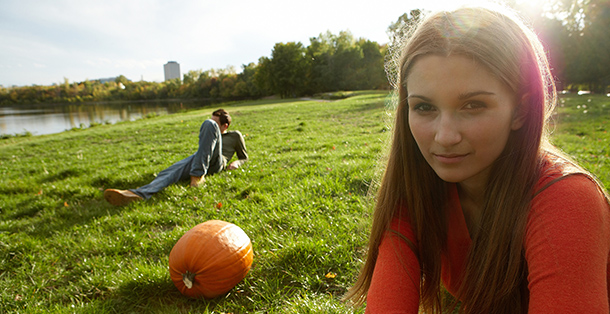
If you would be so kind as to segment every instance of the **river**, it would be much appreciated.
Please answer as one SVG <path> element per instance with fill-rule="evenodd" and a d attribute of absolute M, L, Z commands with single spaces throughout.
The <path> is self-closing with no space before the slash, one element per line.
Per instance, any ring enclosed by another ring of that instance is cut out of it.
<path fill-rule="evenodd" d="M 133 121 L 151 114 L 170 114 L 190 109 L 196 109 L 213 104 L 212 102 L 199 100 L 200 101 L 174 101 L 140 102 L 100 103 L 56 104 L 18 105 L 10 107 L 0 107 L 0 135 L 13 135 L 29 133 L 33 135 L 53 134 L 76 128 L 83 128 L 88 127 L 93 123 L 115 123 L 121 121 Z"/>

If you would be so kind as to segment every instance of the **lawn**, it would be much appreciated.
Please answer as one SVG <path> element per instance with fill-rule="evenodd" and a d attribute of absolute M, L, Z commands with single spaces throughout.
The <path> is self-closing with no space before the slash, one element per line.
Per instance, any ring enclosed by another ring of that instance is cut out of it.
<path fill-rule="evenodd" d="M 363 309 L 353 309 L 341 302 L 340 297 L 355 280 L 364 256 L 373 202 L 371 193 L 383 169 L 383 158 L 391 132 L 391 101 L 386 92 L 363 92 L 346 99 L 334 101 L 302 100 L 278 100 L 232 103 L 224 106 L 233 116 L 231 128 L 239 130 L 245 135 L 250 161 L 242 168 L 210 176 L 202 188 L 189 188 L 187 182 L 171 186 L 148 201 L 117 208 L 105 202 L 101 194 L 105 188 L 133 188 L 150 182 L 159 171 L 190 154 L 196 149 L 199 126 L 216 107 L 73 131 L 52 135 L 7 138 L 0 142 L 0 313 L 243 313 L 362 313 Z M 252 271 L 228 294 L 213 300 L 193 300 L 180 295 L 168 276 L 168 256 L 171 248 L 184 233 L 199 223 L 214 219 L 229 221 L 241 227 L 252 240 L 255 254 Z M 610 107 L 610 97 L 589 95 L 563 97 L 556 121 L 554 141 L 610 186 L 610 172 L 607 125 Z"/>

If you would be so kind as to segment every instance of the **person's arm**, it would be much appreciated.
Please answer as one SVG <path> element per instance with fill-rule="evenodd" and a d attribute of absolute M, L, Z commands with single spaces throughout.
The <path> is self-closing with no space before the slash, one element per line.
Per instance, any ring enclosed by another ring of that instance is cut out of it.
<path fill-rule="evenodd" d="M 525 255 L 528 267 L 528 286 L 530 293 L 529 314 L 546 313 L 609 313 L 608 286 L 608 261 L 610 249 L 610 208 L 594 183 L 583 175 L 572 175 L 553 184 L 534 198 L 527 226 L 525 245 Z"/>
<path fill-rule="evenodd" d="M 233 132 L 237 135 L 238 135 L 236 140 L 235 141 L 234 147 L 238 160 L 233 161 L 229 164 L 228 169 L 233 170 L 231 169 L 236 169 L 242 166 L 248 159 L 247 149 L 246 148 L 245 141 L 240 131 L 237 131 Z"/>
<path fill-rule="evenodd" d="M 419 262 L 414 252 L 415 246 L 414 241 L 415 237 L 410 226 L 407 221 L 395 218 L 391 225 L 391 230 L 386 233 L 379 247 L 379 251 L 370 287 L 368 291 L 366 313 L 397 313 L 418 314 L 419 305 L 420 269 Z"/>

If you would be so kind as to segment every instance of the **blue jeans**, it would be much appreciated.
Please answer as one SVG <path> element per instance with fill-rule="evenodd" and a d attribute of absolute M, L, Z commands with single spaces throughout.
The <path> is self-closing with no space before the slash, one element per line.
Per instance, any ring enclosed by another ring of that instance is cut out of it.
<path fill-rule="evenodd" d="M 168 168 L 161 171 L 153 181 L 147 185 L 134 189 L 129 190 L 145 199 L 149 199 L 154 194 L 162 190 L 168 186 L 182 180 L 190 179 L 191 176 L 202 176 L 209 174 L 217 173 L 223 170 L 226 163 L 222 154 L 222 139 L 220 135 L 220 131 L 216 123 L 211 120 L 206 120 L 202 125 L 200 130 L 198 151 L 194 154 L 182 160 L 175 163 Z"/>

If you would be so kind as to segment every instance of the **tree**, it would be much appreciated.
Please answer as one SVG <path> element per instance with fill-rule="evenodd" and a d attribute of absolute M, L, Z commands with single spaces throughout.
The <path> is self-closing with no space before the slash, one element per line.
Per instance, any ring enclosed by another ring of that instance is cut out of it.
<path fill-rule="evenodd" d="M 359 89 L 358 82 L 358 72 L 362 70 L 362 66 L 361 62 L 363 58 L 363 53 L 360 46 L 356 45 L 353 35 L 347 31 L 343 31 L 339 33 L 339 36 L 334 36 L 334 42 L 335 50 L 333 56 L 332 56 L 331 69 L 336 90 L 352 90 Z"/>
<path fill-rule="evenodd" d="M 390 46 L 392 47 L 400 45 L 401 41 L 405 38 L 410 28 L 417 24 L 423 16 L 422 17 L 423 10 L 418 9 L 414 9 L 407 13 L 402 14 L 397 20 L 396 22 L 390 24 L 388 28 L 387 33 L 390 38 Z"/>
<path fill-rule="evenodd" d="M 234 74 L 230 75 L 222 75 L 220 78 L 220 97 L 227 99 L 233 97 L 234 87 L 235 89 L 236 75 Z"/>
<path fill-rule="evenodd" d="M 556 87 L 563 90 L 567 87 L 568 76 L 566 72 L 566 68 L 568 64 L 578 62 L 574 53 L 577 43 L 569 37 L 565 27 L 561 21 L 556 19 L 541 17 L 539 17 L 535 25 L 536 31 L 544 46 L 548 56 L 552 72 L 556 80 Z"/>
<path fill-rule="evenodd" d="M 306 57 L 309 61 L 310 67 L 309 65 L 307 76 L 307 91 L 312 94 L 337 90 L 335 85 L 336 81 L 333 72 L 333 57 L 335 49 L 334 36 L 329 32 L 321 34 L 317 37 L 310 38 L 310 44 L 306 50 Z"/>
<path fill-rule="evenodd" d="M 357 89 L 385 89 L 389 87 L 384 70 L 384 56 L 381 48 L 378 43 L 368 40 L 362 39 L 357 43 L 361 50 L 363 57 L 360 66 L 360 70 L 358 74 L 357 85 Z"/>
<path fill-rule="evenodd" d="M 582 30 L 579 37 L 580 43 L 577 57 L 582 61 L 580 72 L 578 69 L 569 69 L 579 73 L 576 77 L 579 82 L 587 84 L 590 90 L 598 92 L 603 92 L 610 79 L 610 1 L 596 1 L 590 0 L 584 12 L 585 16 Z"/>
<path fill-rule="evenodd" d="M 557 0 L 552 3 L 550 12 L 556 19 L 560 20 L 565 29 L 566 35 L 562 49 L 565 59 L 565 77 L 568 82 L 574 84 L 585 84 L 590 90 L 601 92 L 607 87 L 610 75 L 610 31 L 610 1 L 606 0 Z"/>
<path fill-rule="evenodd" d="M 305 56 L 305 49 L 300 42 L 290 42 L 285 44 L 281 43 L 277 43 L 274 47 L 272 53 L 272 57 L 268 65 L 269 75 L 267 78 L 271 84 L 271 90 L 275 93 L 279 94 L 282 98 L 300 96 L 305 90 L 305 78 L 307 67 L 307 62 Z"/>
<path fill-rule="evenodd" d="M 127 86 L 130 82 L 129 78 L 128 80 L 124 75 L 119 75 L 119 76 L 115 78 L 115 82 L 123 84 L 125 86 Z"/>
<path fill-rule="evenodd" d="M 186 85 L 194 84 L 199 78 L 201 76 L 202 72 L 202 70 L 191 70 L 189 71 L 183 75 L 183 83 Z"/>
<path fill-rule="evenodd" d="M 384 60 L 381 47 L 375 42 L 363 39 L 355 40 L 352 34 L 348 31 L 342 31 L 338 35 L 334 35 L 329 32 L 323 33 L 316 37 L 310 38 L 310 44 L 306 51 L 306 58 L 310 64 L 308 72 L 308 92 L 313 94 L 323 92 L 343 90 L 357 90 L 377 88 L 385 85 Z"/>
<path fill-rule="evenodd" d="M 242 65 L 242 71 L 237 77 L 238 81 L 235 86 L 235 90 L 233 96 L 239 98 L 245 98 L 249 97 L 256 98 L 263 96 L 263 92 L 258 88 L 255 81 L 255 77 L 258 70 L 258 66 L 254 63 L 250 63 L 247 65 Z"/>
<path fill-rule="evenodd" d="M 258 63 L 257 71 L 254 74 L 253 80 L 258 89 L 261 90 L 264 95 L 272 95 L 273 91 L 271 85 L 271 60 L 266 57 L 260 57 Z"/>

